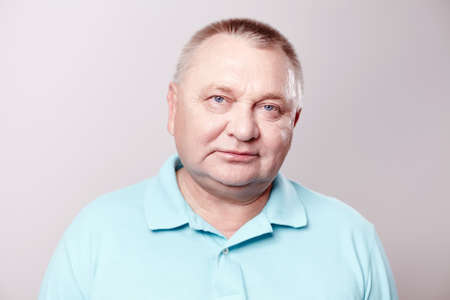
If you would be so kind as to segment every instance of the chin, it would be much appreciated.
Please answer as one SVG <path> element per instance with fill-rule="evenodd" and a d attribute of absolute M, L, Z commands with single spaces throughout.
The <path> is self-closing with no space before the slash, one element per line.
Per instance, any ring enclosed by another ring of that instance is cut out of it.
<path fill-rule="evenodd" d="M 227 186 L 234 187 L 244 187 L 249 185 L 249 184 L 266 181 L 256 174 L 250 174 L 252 173 L 245 174 L 245 172 L 241 172 L 237 174 L 232 174 L 232 172 L 229 172 L 225 174 L 210 174 L 210 178 L 211 178 L 215 181 Z"/>
<path fill-rule="evenodd" d="M 239 187 L 243 187 L 248 186 L 251 182 L 252 184 L 252 180 L 231 180 L 227 178 L 223 179 L 224 178 L 212 178 L 216 181 L 223 185 L 230 187 L 234 187 L 238 188 Z"/>

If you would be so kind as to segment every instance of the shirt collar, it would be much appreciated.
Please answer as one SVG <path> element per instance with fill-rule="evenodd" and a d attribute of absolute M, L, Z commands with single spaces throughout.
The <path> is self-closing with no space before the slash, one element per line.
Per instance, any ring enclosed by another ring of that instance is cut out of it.
<path fill-rule="evenodd" d="M 262 212 L 270 223 L 273 224 L 288 226 L 296 228 L 299 228 L 307 225 L 307 216 L 300 196 L 295 187 L 295 183 L 292 182 L 280 173 L 279 172 L 273 182 L 269 199 Z"/>
<path fill-rule="evenodd" d="M 150 180 L 146 191 L 144 207 L 148 225 L 151 230 L 166 229 L 172 229 L 190 223 L 195 216 L 190 207 L 184 199 L 178 187 L 176 176 L 176 170 L 182 167 L 182 163 L 177 155 L 173 155 L 163 165 L 158 175 Z M 276 177 L 273 183 L 269 199 L 262 212 L 268 222 L 267 226 L 274 224 L 299 228 L 307 225 L 307 219 L 304 207 L 300 198 L 292 182 L 291 182 L 280 173 Z"/>
<path fill-rule="evenodd" d="M 173 155 L 167 160 L 161 168 L 158 175 L 150 180 L 149 184 L 146 191 L 144 207 L 145 207 L 145 214 L 149 228 L 153 230 L 162 229 L 172 229 L 183 225 L 189 222 L 188 211 L 190 208 L 184 199 L 178 187 L 176 176 L 176 171 L 183 166 L 177 155 Z"/>

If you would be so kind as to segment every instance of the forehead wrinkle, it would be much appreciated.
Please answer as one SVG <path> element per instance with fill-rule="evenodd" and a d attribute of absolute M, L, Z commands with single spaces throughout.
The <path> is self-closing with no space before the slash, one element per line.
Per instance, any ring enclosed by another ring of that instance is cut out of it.
<path fill-rule="evenodd" d="M 222 51 L 227 44 L 223 44 L 219 34 L 206 40 L 195 50 L 191 59 L 191 67 L 190 71 L 196 71 L 203 75 L 204 79 L 210 77 L 211 81 L 210 83 L 206 82 L 207 86 L 206 88 L 199 87 L 198 92 L 204 93 L 216 89 L 225 93 L 230 94 L 235 98 L 239 98 L 243 96 L 248 100 L 268 98 L 277 99 L 285 99 L 286 102 L 290 102 L 296 98 L 296 78 L 292 71 L 288 60 L 284 53 L 279 48 L 260 49 L 250 44 L 246 41 L 242 44 L 236 45 L 239 47 L 243 46 L 245 55 L 250 55 L 254 51 L 261 53 L 268 51 L 279 54 L 278 58 L 274 56 L 268 57 L 269 61 L 246 68 L 237 61 L 235 61 L 233 54 L 226 51 Z M 276 77 L 272 77 L 270 82 L 266 81 L 259 82 L 252 79 L 254 77 L 260 80 L 260 73 L 272 73 Z M 215 51 L 219 51 L 220 60 L 217 61 L 217 56 L 210 54 Z M 213 74 L 208 75 L 208 71 L 215 70 Z M 281 75 L 279 67 L 284 68 Z M 222 36 L 222 38 L 231 38 L 228 36 Z M 214 43 L 216 38 L 220 43 Z M 274 64 L 268 62 L 273 60 Z M 211 78 L 212 75 L 217 78 Z"/>

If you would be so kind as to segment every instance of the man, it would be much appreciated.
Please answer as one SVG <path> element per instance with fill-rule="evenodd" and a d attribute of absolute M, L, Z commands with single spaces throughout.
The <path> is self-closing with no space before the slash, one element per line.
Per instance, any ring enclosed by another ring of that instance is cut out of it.
<path fill-rule="evenodd" d="M 397 299 L 393 278 L 381 245 L 373 226 L 352 209 L 338 200 L 315 193 L 287 179 L 278 172 L 290 146 L 294 127 L 298 122 L 301 110 L 302 75 L 300 64 L 290 43 L 278 32 L 267 25 L 248 19 L 231 19 L 211 24 L 195 34 L 183 51 L 176 72 L 174 82 L 170 83 L 167 97 L 169 108 L 168 130 L 174 136 L 178 155 L 169 158 L 156 177 L 101 197 L 84 209 L 65 233 L 51 261 L 42 286 L 40 299 L 110 299 L 221 299 L 225 300 L 264 299 L 371 299 L 376 300 Z"/>

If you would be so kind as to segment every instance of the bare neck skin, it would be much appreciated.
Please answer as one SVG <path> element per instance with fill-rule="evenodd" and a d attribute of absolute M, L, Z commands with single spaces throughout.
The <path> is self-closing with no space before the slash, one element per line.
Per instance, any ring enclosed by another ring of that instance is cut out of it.
<path fill-rule="evenodd" d="M 177 180 L 180 190 L 186 201 L 195 213 L 196 213 L 221 233 L 228 239 L 242 226 L 251 219 L 260 213 L 268 200 L 271 188 L 271 184 L 265 187 L 249 192 L 245 193 L 245 197 L 239 197 L 239 199 L 233 199 L 233 197 L 225 197 L 214 192 L 206 190 L 196 182 L 185 168 L 181 168 L 176 174 Z M 230 187 L 231 191 L 234 188 Z"/>

